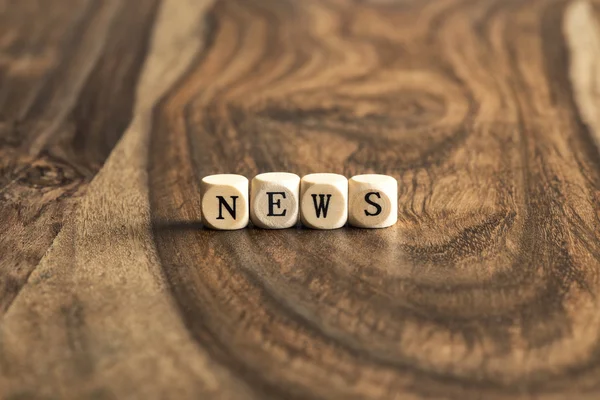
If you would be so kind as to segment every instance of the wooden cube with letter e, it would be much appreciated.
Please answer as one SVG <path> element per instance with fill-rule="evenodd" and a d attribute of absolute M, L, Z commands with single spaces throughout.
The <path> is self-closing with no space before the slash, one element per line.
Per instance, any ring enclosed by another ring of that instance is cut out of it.
<path fill-rule="evenodd" d="M 292 173 L 280 172 L 258 174 L 252 181 L 251 190 L 251 210 L 250 215 L 252 223 L 258 227 L 268 229 L 280 229 L 292 227 L 297 224 L 299 216 L 299 199 L 300 177 Z"/>

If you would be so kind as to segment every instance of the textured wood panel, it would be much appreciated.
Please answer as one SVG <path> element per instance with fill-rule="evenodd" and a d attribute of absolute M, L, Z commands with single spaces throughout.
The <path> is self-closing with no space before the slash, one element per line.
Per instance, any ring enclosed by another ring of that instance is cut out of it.
<path fill-rule="evenodd" d="M 131 119 L 134 93 L 140 68 L 146 52 L 146 44 L 156 6 L 155 1 L 124 2 L 106 1 L 53 1 L 11 0 L 0 2 L 0 222 L 3 229 L 0 239 L 0 313 L 6 310 L 62 226 L 64 214 L 71 208 L 73 198 L 79 196 L 101 166 Z"/>
<path fill-rule="evenodd" d="M 0 394 L 7 398 L 415 398 L 597 398 L 600 394 L 600 279 L 600 170 L 597 86 L 600 34 L 593 6 L 584 2 L 546 1 L 446 1 L 254 0 L 130 2 L 60 2 L 52 8 L 41 2 L 0 2 L 0 95 L 2 174 L 0 220 L 7 229 L 1 233 L 0 297 L 4 312 L 0 324 Z M 297 172 L 388 173 L 400 180 L 398 225 L 374 231 L 347 228 L 330 232 L 305 229 L 216 232 L 202 228 L 197 183 L 206 173 L 235 172 L 250 176 L 275 169 Z M 74 177 L 55 166 L 47 172 L 36 163 L 67 164 Z M 39 22 L 34 30 L 21 25 L 28 18 Z"/>

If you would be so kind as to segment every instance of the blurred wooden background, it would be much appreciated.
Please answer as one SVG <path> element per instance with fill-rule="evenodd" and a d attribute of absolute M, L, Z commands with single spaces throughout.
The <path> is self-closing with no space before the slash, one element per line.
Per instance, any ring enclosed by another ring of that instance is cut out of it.
<path fill-rule="evenodd" d="M 600 33 L 595 5 L 582 1 L 520 0 L 205 0 L 0 0 L 0 399 L 505 399 L 591 399 L 600 397 L 600 159 L 594 138 L 600 135 Z M 295 172 L 388 173 L 399 179 L 399 222 L 394 228 L 372 231 L 347 228 L 331 232 L 304 229 L 219 232 L 202 229 L 197 182 L 204 175 L 229 171 L 246 175 L 279 170 Z"/>

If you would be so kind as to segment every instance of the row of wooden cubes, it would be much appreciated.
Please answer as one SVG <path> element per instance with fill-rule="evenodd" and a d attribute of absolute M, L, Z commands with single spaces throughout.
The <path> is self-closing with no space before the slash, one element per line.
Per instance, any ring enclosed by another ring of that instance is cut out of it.
<path fill-rule="evenodd" d="M 342 175 L 327 173 L 306 174 L 302 179 L 296 174 L 281 172 L 258 174 L 252 181 L 251 186 L 245 176 L 230 174 L 209 175 L 201 180 L 201 202 L 203 223 L 208 227 L 220 230 L 234 230 L 246 227 L 250 219 L 256 227 L 268 229 L 281 229 L 295 226 L 300 219 L 305 226 L 316 229 L 338 229 L 348 222 L 353 226 L 364 228 L 386 228 L 397 222 L 397 201 L 398 185 L 396 179 L 390 176 L 376 174 L 358 175 L 348 179 Z"/>

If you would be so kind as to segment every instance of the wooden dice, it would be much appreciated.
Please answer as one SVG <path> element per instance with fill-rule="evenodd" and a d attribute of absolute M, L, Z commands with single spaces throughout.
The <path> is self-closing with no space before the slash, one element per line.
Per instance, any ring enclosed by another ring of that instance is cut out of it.
<path fill-rule="evenodd" d="M 200 188 L 202 197 L 201 204 L 203 223 L 210 228 L 221 230 L 234 230 L 243 228 L 248 225 L 249 217 L 248 195 L 249 183 L 247 178 L 241 175 L 225 174 L 206 176 L 202 179 Z"/>
<path fill-rule="evenodd" d="M 336 229 L 344 226 L 348 218 L 348 182 L 347 178 L 341 175 L 328 173 L 318 173 L 304 176 L 301 181 L 301 220 L 304 225 L 316 229 Z"/>
<path fill-rule="evenodd" d="M 364 228 L 384 228 L 393 225 L 397 222 L 398 215 L 398 183 L 393 177 L 385 175 L 371 174 L 353 176 L 349 181 L 349 222 L 352 226 Z"/>
<path fill-rule="evenodd" d="M 396 224 L 398 217 L 398 183 L 392 176 L 372 174 L 354 176 L 349 180 L 341 175 L 329 173 L 319 173 L 306 175 L 301 179 L 296 174 L 281 172 L 258 174 L 252 181 L 250 197 L 248 179 L 240 175 L 226 174 L 206 176 L 201 182 L 201 204 L 203 221 L 207 227 L 220 230 L 232 230 L 246 227 L 250 218 L 256 227 L 267 229 L 283 229 L 295 226 L 300 218 L 304 226 L 315 229 L 337 229 L 349 222 L 352 226 L 364 228 L 384 228 Z"/>
<path fill-rule="evenodd" d="M 299 200 L 300 180 L 299 176 L 291 173 L 279 172 L 265 173 L 257 175 L 252 181 L 251 190 L 250 216 L 253 224 L 258 227 L 269 229 L 280 229 L 292 227 L 297 224 L 299 217 Z"/>

